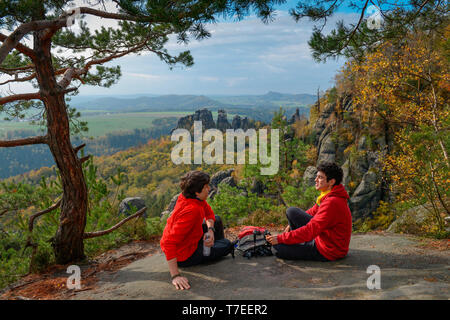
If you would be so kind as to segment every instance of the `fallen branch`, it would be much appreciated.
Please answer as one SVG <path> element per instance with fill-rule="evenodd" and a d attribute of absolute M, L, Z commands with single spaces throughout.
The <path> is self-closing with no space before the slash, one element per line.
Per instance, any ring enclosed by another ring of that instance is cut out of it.
<path fill-rule="evenodd" d="M 109 229 L 101 231 L 92 232 L 84 233 L 83 239 L 87 239 L 102 236 L 111 232 L 119 228 L 121 225 L 134 218 L 140 216 L 147 210 L 146 206 L 138 211 L 134 214 L 124 219 Z"/>
<path fill-rule="evenodd" d="M 23 287 L 41 280 L 42 279 L 38 278 L 36 279 L 22 283 L 16 285 L 12 285 L 8 286 L 3 290 L 0 293 L 4 293 L 8 291 L 12 291 L 17 289 Z M 20 276 L 22 276 L 21 274 Z"/>
<path fill-rule="evenodd" d="M 88 288 L 76 289 L 75 288 L 74 292 L 80 292 L 94 289 L 91 287 L 86 287 Z"/>

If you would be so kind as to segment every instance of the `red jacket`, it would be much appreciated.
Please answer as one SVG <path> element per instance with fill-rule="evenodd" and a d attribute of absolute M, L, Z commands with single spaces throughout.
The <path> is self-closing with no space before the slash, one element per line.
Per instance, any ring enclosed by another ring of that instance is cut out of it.
<path fill-rule="evenodd" d="M 187 259 L 193 254 L 197 247 L 200 240 L 203 236 L 203 229 L 202 227 L 203 219 L 211 219 L 215 221 L 215 216 L 211 208 L 207 202 L 196 199 L 185 198 L 181 193 L 171 215 L 168 219 L 160 243 L 162 251 L 164 252 L 168 261 L 177 258 L 177 261 L 183 261 Z"/>
<path fill-rule="evenodd" d="M 335 260 L 344 257 L 348 252 L 352 229 L 352 219 L 350 210 L 347 201 L 349 197 L 343 185 L 341 184 L 333 187 L 330 193 L 322 198 L 320 206 L 316 204 L 306 212 L 314 217 L 306 225 L 290 232 L 284 233 L 277 236 L 278 243 L 288 244 L 296 244 L 310 241 L 314 239 L 318 250 L 323 256 L 329 260 Z"/>

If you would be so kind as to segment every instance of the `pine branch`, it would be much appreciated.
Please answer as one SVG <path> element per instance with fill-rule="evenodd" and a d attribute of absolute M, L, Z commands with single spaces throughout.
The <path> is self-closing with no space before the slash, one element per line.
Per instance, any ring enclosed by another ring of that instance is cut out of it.
<path fill-rule="evenodd" d="M 37 21 L 33 21 L 23 24 L 18 27 L 8 36 L 6 38 L 0 39 L 3 43 L 0 47 L 0 65 L 9 53 L 15 48 L 21 52 L 29 56 L 30 55 L 23 52 L 18 48 L 25 49 L 26 53 L 31 53 L 34 58 L 34 51 L 23 45 L 19 43 L 25 35 L 32 31 L 37 31 L 57 26 L 62 26 L 66 25 L 66 21 L 63 21 L 63 25 L 61 25 L 62 21 L 58 20 L 54 21 L 42 20 Z"/>
<path fill-rule="evenodd" d="M 87 145 L 84 143 L 74 148 L 73 149 L 75 153 L 78 153 L 81 149 L 85 147 Z"/>
<path fill-rule="evenodd" d="M 29 57 L 33 60 L 35 59 L 35 55 L 33 50 L 30 48 L 20 43 L 15 43 L 17 44 L 13 47 L 17 50 L 23 54 Z M 0 34 L 0 41 L 4 43 L 8 38 L 9 37 L 1 33 Z M 12 49 L 12 47 L 5 56 L 0 62 L 0 64 L 2 63 L 6 56 Z"/>
<path fill-rule="evenodd" d="M 39 92 L 34 93 L 20 94 L 3 97 L 0 97 L 0 105 L 3 105 L 11 102 L 23 100 L 28 100 L 41 99 L 41 96 Z"/>
<path fill-rule="evenodd" d="M 87 161 L 91 158 L 91 155 L 89 155 L 84 157 L 80 159 L 79 158 L 80 163 L 83 163 Z"/>
<path fill-rule="evenodd" d="M 359 20 L 357 24 L 351 33 L 348 37 L 345 43 L 342 47 L 342 49 L 347 47 L 350 41 L 351 41 L 359 27 L 363 19 L 365 12 L 365 11 L 370 0 L 366 0 L 366 2 L 362 10 Z"/>
<path fill-rule="evenodd" d="M 125 14 L 113 13 L 108 12 L 86 7 L 79 7 L 81 15 L 82 14 L 88 14 L 96 16 L 103 18 L 119 20 L 133 21 L 138 22 L 146 22 L 151 23 L 155 21 L 151 21 L 149 17 L 145 17 L 143 16 L 139 18 L 138 17 Z"/>
<path fill-rule="evenodd" d="M 34 65 L 28 65 L 28 66 L 13 68 L 6 68 L 0 67 L 0 72 L 2 72 L 11 75 L 15 75 L 19 73 L 29 72 L 30 71 L 34 69 Z"/>
<path fill-rule="evenodd" d="M 121 57 L 133 52 L 135 52 L 143 48 L 146 44 L 149 39 L 147 37 L 144 41 L 134 47 L 122 52 L 116 53 L 103 58 L 89 61 L 82 69 L 73 68 L 69 68 L 65 71 L 62 79 L 58 83 L 59 87 L 65 88 L 69 85 L 74 78 L 78 78 L 81 82 L 81 76 L 86 74 L 93 65 L 103 64 L 110 61 Z"/>
<path fill-rule="evenodd" d="M 140 216 L 147 210 L 146 206 L 138 211 L 134 214 L 124 219 L 111 228 L 106 230 L 93 232 L 89 232 L 84 234 L 83 239 L 87 239 L 102 236 L 111 232 L 115 230 L 121 226 L 121 225 L 134 218 Z"/>
<path fill-rule="evenodd" d="M 0 83 L 0 85 L 3 85 L 12 82 L 22 82 L 29 81 L 35 78 L 36 78 L 36 73 L 32 73 L 32 74 L 26 77 L 10 79 L 4 82 Z M 57 70 L 53 73 L 56 75 L 64 74 L 64 72 L 66 72 L 68 68 L 64 68 Z"/>
<path fill-rule="evenodd" d="M 37 137 L 23 138 L 25 139 L 10 140 L 0 141 L 0 147 L 13 147 L 29 145 L 42 144 L 47 144 L 48 140 L 47 136 L 35 136 Z"/>
<path fill-rule="evenodd" d="M 62 197 L 61 199 L 57 201 L 57 203 L 46 209 L 34 214 L 29 218 L 29 222 L 28 227 L 29 233 L 27 239 L 27 241 L 25 245 L 24 250 L 29 247 L 32 247 L 32 253 L 30 261 L 29 269 L 29 273 L 31 273 L 33 264 L 34 262 L 34 258 L 37 252 L 38 244 L 34 243 L 32 240 L 32 233 L 34 226 L 34 220 L 40 216 L 53 211 L 57 209 L 60 205 L 62 201 Z"/>
<path fill-rule="evenodd" d="M 55 203 L 55 204 L 48 208 L 32 215 L 31 217 L 30 215 L 28 227 L 30 233 L 30 235 L 34 227 L 34 220 L 40 216 L 50 212 L 53 211 L 59 207 L 62 201 L 62 198 Z"/>

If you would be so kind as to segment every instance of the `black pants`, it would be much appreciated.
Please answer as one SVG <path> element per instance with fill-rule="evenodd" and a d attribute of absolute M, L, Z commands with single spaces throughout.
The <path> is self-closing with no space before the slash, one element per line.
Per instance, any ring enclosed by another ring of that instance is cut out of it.
<path fill-rule="evenodd" d="M 214 231 L 214 244 L 211 248 L 210 255 L 208 256 L 203 256 L 203 236 L 198 243 L 197 249 L 194 252 L 189 258 L 181 262 L 177 262 L 179 267 L 187 267 L 201 264 L 215 261 L 229 254 L 233 250 L 233 245 L 230 240 L 224 238 L 224 230 L 222 221 L 219 216 L 215 215 Z M 204 234 L 208 231 L 206 223 L 202 224 Z"/>
<path fill-rule="evenodd" d="M 322 256 L 317 249 L 314 239 L 311 241 L 299 244 L 294 244 L 290 245 L 286 244 L 279 244 L 272 246 L 275 250 L 275 254 L 278 258 L 290 260 L 303 260 L 326 261 L 330 261 Z M 287 209 L 286 213 L 289 224 L 291 230 L 294 230 L 303 226 L 307 224 L 311 220 L 312 216 L 300 209 L 295 207 L 291 207 Z"/>

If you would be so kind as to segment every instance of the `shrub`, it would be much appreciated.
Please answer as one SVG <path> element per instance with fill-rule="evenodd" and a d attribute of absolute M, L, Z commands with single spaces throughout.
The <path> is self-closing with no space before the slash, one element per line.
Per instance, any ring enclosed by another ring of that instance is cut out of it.
<path fill-rule="evenodd" d="M 264 211 L 266 210 L 257 209 L 246 218 L 242 222 L 242 224 L 247 225 L 252 225 L 257 226 L 273 224 L 278 225 L 287 225 L 288 221 L 285 213 L 287 208 L 280 206 L 276 210 Z"/>
<path fill-rule="evenodd" d="M 211 206 L 215 214 L 220 216 L 226 225 L 235 225 L 244 218 L 249 216 L 249 215 L 258 209 L 267 212 L 277 209 L 273 199 L 263 197 L 259 197 L 253 193 L 248 193 L 248 197 L 241 193 L 243 192 L 235 187 L 231 187 L 227 185 L 219 185 L 219 192 L 210 203 Z"/>
<path fill-rule="evenodd" d="M 288 206 L 293 207 L 298 207 L 306 210 L 313 206 L 317 197 L 320 193 L 313 187 L 308 187 L 302 184 L 297 187 L 293 186 L 285 186 L 283 195 L 283 198 Z"/>

